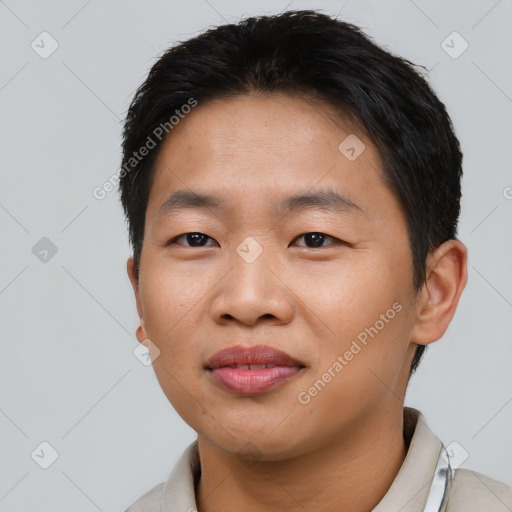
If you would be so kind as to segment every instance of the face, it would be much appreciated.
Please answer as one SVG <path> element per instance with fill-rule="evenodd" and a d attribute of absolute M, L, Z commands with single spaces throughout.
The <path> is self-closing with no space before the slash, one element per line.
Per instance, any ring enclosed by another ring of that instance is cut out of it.
<path fill-rule="evenodd" d="M 160 149 L 147 208 L 139 280 L 135 279 L 130 261 L 129 268 L 142 326 L 137 330 L 138 341 L 149 339 L 156 355 L 153 366 L 163 391 L 182 418 L 207 441 L 228 452 L 241 453 L 249 441 L 267 461 L 306 453 L 347 435 L 382 411 L 402 406 L 398 397 L 403 396 L 415 346 L 410 341 L 415 322 L 412 259 L 405 216 L 394 194 L 384 184 L 377 150 L 364 133 L 332 121 L 326 106 L 296 97 L 276 95 L 210 101 L 197 107 L 175 127 Z M 213 196 L 200 204 L 199 195 Z"/>

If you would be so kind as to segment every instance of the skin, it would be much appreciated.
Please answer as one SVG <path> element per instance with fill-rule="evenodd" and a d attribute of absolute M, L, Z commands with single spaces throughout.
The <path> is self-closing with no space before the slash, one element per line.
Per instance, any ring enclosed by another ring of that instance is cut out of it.
<path fill-rule="evenodd" d="M 378 504 L 392 483 L 407 453 L 403 437 L 403 401 L 416 344 L 428 344 L 440 338 L 451 320 L 466 282 L 466 247 L 454 239 L 443 244 L 427 258 L 427 281 L 417 295 L 414 291 L 412 259 L 405 216 L 395 195 L 384 185 L 378 151 L 370 140 L 347 121 L 335 123 L 327 106 L 297 97 L 277 95 L 245 95 L 232 99 L 217 99 L 198 106 L 170 132 L 160 151 L 147 209 L 139 279 L 135 277 L 132 257 L 127 265 L 140 319 L 137 338 L 152 350 L 154 371 L 164 392 L 181 417 L 197 432 L 202 474 L 195 493 L 199 512 L 237 510 L 241 512 L 287 510 L 330 511 L 369 511 Z M 203 365 L 216 351 L 232 345 L 250 346 L 263 343 L 284 351 L 307 365 L 295 378 L 266 393 L 249 396 L 236 395 L 217 386 Z M 295 194 L 329 187 L 348 196 L 363 212 L 316 210 L 272 213 L 269 204 Z M 372 326 L 396 302 L 403 307 L 307 405 L 297 399 L 335 363 L 364 329 Z M 173 191 L 184 189 L 221 196 L 228 203 L 227 209 L 187 209 L 164 216 L 158 210 Z M 337 147 L 351 133 L 365 143 L 365 150 L 352 162 Z M 235 249 L 250 235 L 264 251 L 250 264 Z M 190 232 L 208 235 L 202 245 L 182 236 L 169 246 L 168 241 Z M 302 234 L 315 232 L 328 235 L 318 248 Z"/>

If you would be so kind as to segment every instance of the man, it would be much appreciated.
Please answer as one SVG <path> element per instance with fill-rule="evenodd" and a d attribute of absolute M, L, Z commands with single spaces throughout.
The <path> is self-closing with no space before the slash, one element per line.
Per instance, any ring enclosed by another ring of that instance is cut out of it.
<path fill-rule="evenodd" d="M 168 50 L 156 63 L 130 106 L 124 132 L 121 197 L 128 220 L 133 253 L 127 264 L 140 318 L 137 339 L 148 347 L 160 386 L 177 412 L 197 433 L 197 441 L 187 448 L 168 479 L 140 498 L 128 511 L 355 511 L 511 510 L 511 488 L 475 472 L 450 467 L 450 457 L 418 411 L 403 406 L 408 379 L 417 366 L 426 345 L 440 339 L 452 319 L 467 278 L 465 246 L 455 238 L 459 211 L 462 154 L 445 107 L 410 63 L 377 47 L 354 26 L 312 11 L 290 11 L 281 15 L 246 19 L 235 25 L 220 26 Z"/>

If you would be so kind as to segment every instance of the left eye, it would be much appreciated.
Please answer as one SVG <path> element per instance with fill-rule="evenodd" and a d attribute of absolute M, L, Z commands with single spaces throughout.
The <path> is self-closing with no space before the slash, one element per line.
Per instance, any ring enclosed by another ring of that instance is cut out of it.
<path fill-rule="evenodd" d="M 337 239 L 323 233 L 315 232 L 306 233 L 299 236 L 294 240 L 297 240 L 303 237 L 306 244 L 311 244 L 312 248 L 317 248 L 322 247 L 323 242 L 327 239 L 331 239 L 332 240 L 337 241 Z"/>
<path fill-rule="evenodd" d="M 202 233 L 198 232 L 194 232 L 190 233 L 185 233 L 174 238 L 169 241 L 167 245 L 171 245 L 181 238 L 185 238 L 190 245 L 188 246 L 195 247 L 201 247 L 205 246 L 204 242 L 208 239 L 213 240 L 213 239 L 206 235 Z M 199 245 L 193 245 L 197 243 Z M 183 244 L 178 244 L 181 245 Z"/>

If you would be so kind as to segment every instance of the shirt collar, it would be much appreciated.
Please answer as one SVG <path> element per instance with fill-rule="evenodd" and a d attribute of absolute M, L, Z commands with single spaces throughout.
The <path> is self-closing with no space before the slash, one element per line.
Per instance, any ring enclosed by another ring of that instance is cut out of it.
<path fill-rule="evenodd" d="M 385 495 L 372 512 L 415 512 L 422 511 L 432 482 L 436 466 L 442 447 L 442 443 L 429 428 L 422 414 L 416 409 L 404 407 L 404 438 L 408 447 L 407 453 L 403 463 L 391 486 Z M 200 462 L 196 440 L 185 449 L 165 483 L 162 495 L 162 512 L 185 511 L 197 511 L 195 499 L 195 480 L 198 476 L 200 471 Z"/>
<path fill-rule="evenodd" d="M 404 437 L 406 441 L 410 438 L 410 443 L 406 456 L 398 473 L 388 491 L 372 512 L 418 512 L 423 510 L 428 495 L 442 447 L 442 443 L 429 428 L 423 415 L 416 409 L 404 407 Z"/>

